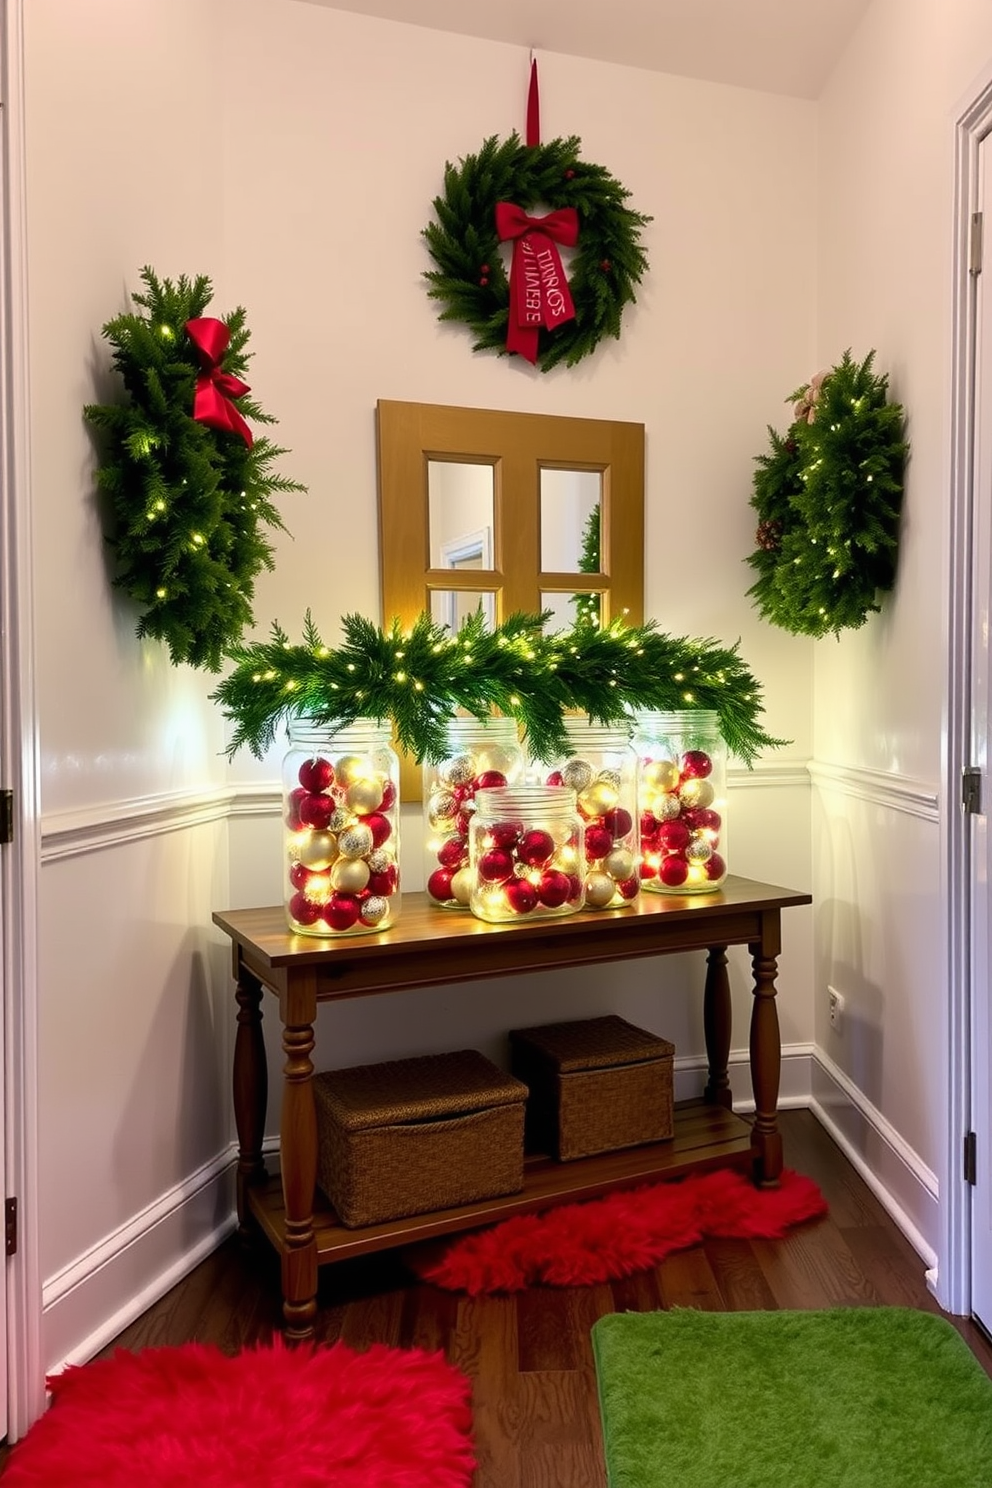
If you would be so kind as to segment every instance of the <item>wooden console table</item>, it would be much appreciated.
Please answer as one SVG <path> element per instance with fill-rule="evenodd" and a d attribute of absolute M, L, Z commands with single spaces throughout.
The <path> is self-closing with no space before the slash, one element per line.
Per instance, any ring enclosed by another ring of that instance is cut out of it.
<path fill-rule="evenodd" d="M 635 906 L 526 923 L 493 925 L 430 904 L 424 894 L 404 894 L 401 917 L 389 931 L 329 941 L 288 933 L 282 907 L 217 912 L 212 919 L 232 940 L 238 1009 L 233 1084 L 239 1151 L 237 1191 L 241 1231 L 254 1219 L 280 1256 L 286 1337 L 296 1342 L 313 1338 L 318 1266 L 347 1257 L 477 1227 L 568 1198 L 575 1199 L 708 1167 L 748 1164 L 759 1184 L 774 1186 L 782 1169 L 782 1145 L 776 1122 L 781 1050 L 775 987 L 782 909 L 811 903 L 811 895 L 730 876 L 720 891 L 695 897 L 643 894 Z M 541 1156 L 527 1157 L 523 1192 L 359 1229 L 345 1229 L 316 1188 L 317 1134 L 311 1063 L 317 1005 L 321 1001 L 400 992 L 410 988 L 695 950 L 708 952 L 703 1007 L 709 1078 L 702 1100 L 676 1104 L 674 1137 L 664 1142 L 562 1164 Z M 728 1075 L 732 1015 L 725 948 L 747 944 L 755 973 L 749 1048 L 755 1115 L 748 1124 L 733 1113 Z M 262 1154 L 267 1095 L 267 1066 L 262 1030 L 262 1000 L 265 989 L 278 996 L 285 1057 L 280 1139 L 280 1175 L 267 1175 Z"/>

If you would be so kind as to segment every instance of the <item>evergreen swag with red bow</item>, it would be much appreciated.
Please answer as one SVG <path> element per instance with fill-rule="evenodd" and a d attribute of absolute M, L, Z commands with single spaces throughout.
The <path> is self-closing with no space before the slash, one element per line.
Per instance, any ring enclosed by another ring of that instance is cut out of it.
<path fill-rule="evenodd" d="M 422 231 L 436 268 L 425 272 L 430 297 L 443 303 L 438 319 L 464 323 L 474 335 L 473 350 L 516 352 L 546 371 L 561 362 L 571 367 L 595 349 L 604 336 L 619 338 L 623 307 L 635 301 L 634 289 L 648 266 L 638 232 L 651 218 L 626 206 L 630 193 L 601 166 L 579 159 L 579 137 L 558 138 L 546 144 L 523 144 L 515 131 L 502 143 L 494 136 L 485 140 L 480 151 L 445 167 L 443 194 L 434 199 L 435 219 Z M 501 259 L 500 242 L 513 242 L 513 265 L 509 280 Z M 557 252 L 557 245 L 576 248 L 565 274 Z M 530 305 L 529 325 L 518 324 L 513 308 Z"/>
<path fill-rule="evenodd" d="M 240 307 L 222 320 L 203 315 L 213 292 L 208 277 L 161 279 L 147 266 L 140 273 L 147 292 L 132 294 L 133 303 L 147 313 L 121 314 L 102 327 L 127 396 L 121 403 L 86 406 L 83 415 L 101 436 L 97 487 L 107 499 L 108 540 L 117 553 L 116 583 L 142 608 L 136 634 L 165 641 L 173 664 L 187 663 L 217 673 L 226 652 L 254 622 L 251 606 L 257 573 L 273 567 L 273 553 L 262 527 L 285 528 L 271 498 L 274 492 L 305 491 L 305 486 L 272 472 L 272 461 L 288 452 L 265 437 L 254 437 L 246 419 L 263 424 L 276 423 L 251 397 L 242 376 L 247 366 L 245 311 Z"/>

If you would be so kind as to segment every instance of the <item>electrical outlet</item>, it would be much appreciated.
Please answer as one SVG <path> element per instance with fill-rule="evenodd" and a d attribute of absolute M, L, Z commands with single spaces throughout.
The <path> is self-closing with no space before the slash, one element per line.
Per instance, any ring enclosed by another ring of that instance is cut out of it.
<path fill-rule="evenodd" d="M 829 1010 L 829 1019 L 830 1025 L 834 1030 L 839 1030 L 841 1026 L 844 1004 L 844 999 L 841 993 L 828 984 Z"/>

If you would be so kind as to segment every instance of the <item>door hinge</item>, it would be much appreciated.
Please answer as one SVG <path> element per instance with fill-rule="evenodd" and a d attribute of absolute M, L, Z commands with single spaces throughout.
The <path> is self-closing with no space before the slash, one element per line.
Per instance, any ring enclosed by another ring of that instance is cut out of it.
<path fill-rule="evenodd" d="M 5 1205 L 5 1252 L 8 1257 L 16 1254 L 18 1245 L 18 1202 L 16 1197 L 6 1198 Z"/>
<path fill-rule="evenodd" d="M 0 844 L 10 844 L 13 840 L 14 820 L 13 797 L 13 790 L 3 788 L 0 792 Z"/>
<path fill-rule="evenodd" d="M 969 250 L 969 275 L 976 276 L 981 273 L 983 265 L 983 212 L 975 212 L 971 216 Z"/>
<path fill-rule="evenodd" d="M 977 1182 L 977 1154 L 976 1133 L 972 1131 L 966 1134 L 964 1140 L 964 1180 L 974 1186 Z"/>
<path fill-rule="evenodd" d="M 982 809 L 981 800 L 981 771 L 974 767 L 967 767 L 962 772 L 962 802 L 965 812 L 969 814 L 980 814 Z"/>

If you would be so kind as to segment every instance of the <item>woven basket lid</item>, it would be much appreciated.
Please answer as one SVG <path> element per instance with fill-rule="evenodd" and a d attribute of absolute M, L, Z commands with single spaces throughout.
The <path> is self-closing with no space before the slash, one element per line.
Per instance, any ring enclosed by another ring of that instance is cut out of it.
<path fill-rule="evenodd" d="M 525 1101 L 528 1088 L 473 1049 L 333 1070 L 314 1076 L 321 1103 L 332 1112 L 337 1123 L 347 1131 L 357 1131 L 379 1126 L 452 1117 Z"/>
<path fill-rule="evenodd" d="M 509 1036 L 512 1042 L 534 1048 L 554 1063 L 562 1073 L 566 1073 L 655 1060 L 674 1054 L 674 1044 L 634 1025 L 615 1015 L 606 1015 L 596 1018 L 558 1023 L 511 1031 Z"/>

